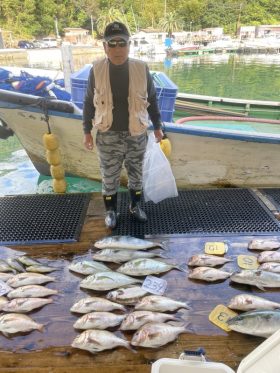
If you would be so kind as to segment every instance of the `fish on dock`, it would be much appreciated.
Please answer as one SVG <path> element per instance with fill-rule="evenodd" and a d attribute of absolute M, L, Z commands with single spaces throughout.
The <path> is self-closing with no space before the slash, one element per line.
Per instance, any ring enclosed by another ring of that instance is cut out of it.
<path fill-rule="evenodd" d="M 228 306 L 229 308 L 242 311 L 263 310 L 276 309 L 280 309 L 280 303 L 278 303 L 268 300 L 264 298 L 260 297 L 250 294 L 239 294 L 230 299 Z"/>
<path fill-rule="evenodd" d="M 228 320 L 227 323 L 230 329 L 242 333 L 252 335 L 260 337 L 267 338 L 275 332 L 280 329 L 280 310 L 260 310 L 258 311 L 251 311 L 243 313 Z"/>
<path fill-rule="evenodd" d="M 158 274 L 166 272 L 171 270 L 172 269 L 177 269 L 181 271 L 185 271 L 179 266 L 170 264 L 158 260 L 146 258 L 139 258 L 130 261 L 124 264 L 117 269 L 117 273 L 118 272 L 128 275 L 135 276 L 145 276 L 153 274 Z"/>
<path fill-rule="evenodd" d="M 126 308 L 122 305 L 100 297 L 87 297 L 82 299 L 77 302 L 71 307 L 70 311 L 78 313 L 83 313 L 81 314 L 88 313 L 94 311 L 111 311 L 115 310 L 126 311 Z"/>
<path fill-rule="evenodd" d="M 15 259 L 20 262 L 22 264 L 27 267 L 29 266 L 38 265 L 43 265 L 40 262 L 34 259 L 24 255 L 25 256 L 20 256 Z"/>
<path fill-rule="evenodd" d="M 7 284 L 12 287 L 15 288 L 22 286 L 31 285 L 39 285 L 47 283 L 47 282 L 51 282 L 55 281 L 55 278 L 50 276 L 45 275 L 36 273 L 30 273 L 24 272 L 26 273 L 21 273 L 13 276 L 12 278 L 8 279 Z"/>
<path fill-rule="evenodd" d="M 157 348 L 175 340 L 179 334 L 188 332 L 187 325 L 182 326 L 178 326 L 170 325 L 166 323 L 147 323 L 140 328 L 133 336 L 131 342 L 132 346 L 138 346 L 152 348 Z"/>
<path fill-rule="evenodd" d="M 60 268 L 56 268 L 40 264 L 41 265 L 37 264 L 30 266 L 26 267 L 26 271 L 28 272 L 39 273 L 49 273 L 57 270 Z"/>
<path fill-rule="evenodd" d="M 189 307 L 187 303 L 186 302 L 178 301 L 172 299 L 168 297 L 157 295 L 150 295 L 143 297 L 135 306 L 135 310 L 142 310 L 158 312 L 164 312 L 175 311 L 181 308 L 189 309 Z"/>
<path fill-rule="evenodd" d="M 25 270 L 24 266 L 20 265 L 22 264 L 20 263 L 14 258 L 7 258 L 6 263 L 7 261 L 8 265 L 16 271 L 19 272 L 25 272 Z"/>
<path fill-rule="evenodd" d="M 40 285 L 24 285 L 26 286 L 21 286 L 10 291 L 7 295 L 8 299 L 19 298 L 30 298 L 45 297 L 50 295 L 54 295 L 58 293 L 58 291 L 53 289 L 48 288 Z"/>
<path fill-rule="evenodd" d="M 261 264 L 258 269 L 261 270 L 277 273 L 280 273 L 280 263 L 270 262 L 266 262 L 262 264 Z"/>
<path fill-rule="evenodd" d="M 188 262 L 188 266 L 193 266 L 208 267 L 212 267 L 219 266 L 232 261 L 232 259 L 225 258 L 221 256 L 203 254 L 192 255 Z"/>
<path fill-rule="evenodd" d="M 80 287 L 98 291 L 107 291 L 124 286 L 137 283 L 141 283 L 142 281 L 126 275 L 117 272 L 111 271 L 106 272 L 99 272 L 89 276 L 84 279 L 80 282 Z"/>
<path fill-rule="evenodd" d="M 119 315 L 109 312 L 92 312 L 84 315 L 79 318 L 73 325 L 75 329 L 87 330 L 88 329 L 95 329 L 102 330 L 119 325 L 123 320 L 125 317 L 125 315 Z"/>
<path fill-rule="evenodd" d="M 3 308 L 9 301 L 6 297 L 2 296 L 0 296 L 0 310 L 1 312 Z"/>
<path fill-rule="evenodd" d="M 141 301 L 139 300 L 149 293 L 141 287 L 139 286 L 129 286 L 131 287 L 121 288 L 117 289 L 109 292 L 106 296 L 106 298 L 112 301 L 125 305 L 134 305 L 138 302 Z"/>
<path fill-rule="evenodd" d="M 72 271 L 80 274 L 87 275 L 91 275 L 96 273 L 99 272 L 112 271 L 109 267 L 104 264 L 94 261 L 83 260 L 83 261 L 74 262 L 70 264 L 68 268 Z"/>
<path fill-rule="evenodd" d="M 53 302 L 53 300 L 48 298 L 15 298 L 8 302 L 2 309 L 2 310 L 6 312 L 21 313 L 26 313 L 31 311 L 37 308 L 40 308 L 44 306 Z"/>
<path fill-rule="evenodd" d="M 241 284 L 252 285 L 257 287 L 262 290 L 266 290 L 264 288 L 268 287 L 269 288 L 276 288 L 280 287 L 280 274 L 275 273 L 266 271 L 258 270 L 259 269 L 255 270 L 244 270 L 238 271 L 232 274 L 230 278 L 231 281 L 236 282 Z"/>
<path fill-rule="evenodd" d="M 108 249 L 104 249 L 92 255 L 94 260 L 117 263 L 123 263 L 134 259 L 143 258 L 150 258 L 159 257 L 166 258 L 168 257 L 160 253 L 151 252 L 138 250 L 134 250 Z"/>
<path fill-rule="evenodd" d="M 38 330 L 42 332 L 45 325 L 37 323 L 30 317 L 26 315 L 15 313 L 9 313 L 1 316 L 0 317 L 0 332 L 6 336 L 9 336 L 10 334 L 31 332 L 33 330 Z"/>
<path fill-rule="evenodd" d="M 131 350 L 130 343 L 126 340 L 122 338 L 117 337 L 115 334 L 105 330 L 86 330 L 76 337 L 72 343 L 71 346 L 75 348 L 86 350 L 92 353 L 96 353 L 102 351 L 115 348 L 121 346 Z"/>
<path fill-rule="evenodd" d="M 269 250 L 278 249 L 280 246 L 280 241 L 275 240 L 263 239 L 254 239 L 250 241 L 248 245 L 248 249 L 254 250 L 258 250 L 262 251 Z"/>
<path fill-rule="evenodd" d="M 258 255 L 257 259 L 259 263 L 264 263 L 271 262 L 280 263 L 280 252 L 270 251 L 264 251 Z"/>
<path fill-rule="evenodd" d="M 12 272 L 15 273 L 15 271 L 5 260 L 1 259 L 0 260 L 0 272 L 4 272 L 4 273 L 8 272 Z"/>
<path fill-rule="evenodd" d="M 125 316 L 120 327 L 121 330 L 136 330 L 138 329 L 145 324 L 150 323 L 148 322 L 156 323 L 154 322 L 163 323 L 168 320 L 176 321 L 180 321 L 180 319 L 173 315 L 164 313 L 148 311 L 135 311 Z"/>
<path fill-rule="evenodd" d="M 163 249 L 165 249 L 165 247 L 163 243 L 149 241 L 144 239 L 140 239 L 135 237 L 129 236 L 109 236 L 97 241 L 96 241 L 94 245 L 96 248 L 103 249 L 108 248 L 115 249 L 138 250 L 144 250 L 152 248 L 159 247 Z"/>
<path fill-rule="evenodd" d="M 15 275 L 14 274 L 7 272 L 0 272 L 0 280 L 4 282 L 6 282 L 11 278 Z"/>
<path fill-rule="evenodd" d="M 231 275 L 231 273 L 217 269 L 208 267 L 197 267 L 190 271 L 188 278 L 193 279 L 200 280 L 208 282 L 213 282 L 228 279 Z"/>

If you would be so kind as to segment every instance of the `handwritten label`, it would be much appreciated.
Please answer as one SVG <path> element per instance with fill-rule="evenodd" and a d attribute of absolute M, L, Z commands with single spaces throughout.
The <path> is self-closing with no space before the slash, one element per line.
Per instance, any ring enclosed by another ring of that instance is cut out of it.
<path fill-rule="evenodd" d="M 257 269 L 259 266 L 259 262 L 258 264 L 257 258 L 256 256 L 240 255 L 238 255 L 237 260 L 238 266 L 243 269 Z"/>
<path fill-rule="evenodd" d="M 152 276 L 147 276 L 144 281 L 141 288 L 153 294 L 158 295 L 163 295 L 167 287 L 167 281 L 163 279 Z"/>
<path fill-rule="evenodd" d="M 4 282 L 0 280 L 0 296 L 4 295 L 5 294 L 6 294 L 12 290 L 12 288 L 10 287 Z"/>
<path fill-rule="evenodd" d="M 207 242 L 206 241 L 204 250 L 206 254 L 219 255 L 224 255 L 228 250 L 228 245 L 223 242 Z"/>
<path fill-rule="evenodd" d="M 231 331 L 231 330 L 228 325 L 227 322 L 230 318 L 237 316 L 237 313 L 235 312 L 223 305 L 217 305 L 212 311 L 209 316 L 209 320 L 216 325 L 222 329 L 226 331 Z"/>

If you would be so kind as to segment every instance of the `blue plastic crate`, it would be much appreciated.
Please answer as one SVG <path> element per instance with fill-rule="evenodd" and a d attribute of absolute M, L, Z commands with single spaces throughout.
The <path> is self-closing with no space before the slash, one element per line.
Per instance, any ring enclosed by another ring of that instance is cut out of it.
<path fill-rule="evenodd" d="M 82 109 L 83 105 L 83 102 L 87 87 L 88 82 L 88 78 L 92 64 L 88 64 L 83 67 L 83 68 L 76 72 L 71 75 L 71 90 L 72 100 L 78 107 Z"/>

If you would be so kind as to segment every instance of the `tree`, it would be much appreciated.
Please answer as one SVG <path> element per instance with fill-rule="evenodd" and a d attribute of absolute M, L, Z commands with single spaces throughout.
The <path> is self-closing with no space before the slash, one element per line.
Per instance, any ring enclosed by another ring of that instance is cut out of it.
<path fill-rule="evenodd" d="M 173 12 L 167 13 L 166 16 L 160 19 L 159 24 L 160 28 L 167 33 L 170 38 L 172 34 L 175 30 L 176 31 L 182 30 L 183 26 L 183 23 L 181 19 L 174 10 Z"/>

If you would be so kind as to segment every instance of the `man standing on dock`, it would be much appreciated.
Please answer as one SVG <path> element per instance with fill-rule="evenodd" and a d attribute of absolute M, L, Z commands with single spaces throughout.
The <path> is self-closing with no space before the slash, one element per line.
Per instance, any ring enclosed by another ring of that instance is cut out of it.
<path fill-rule="evenodd" d="M 120 183 L 120 175 L 123 161 L 128 175 L 128 185 L 130 197 L 129 209 L 131 216 L 140 222 L 147 222 L 147 217 L 145 213 L 140 207 L 140 202 L 142 190 L 142 165 L 147 143 L 147 131 L 149 116 L 153 124 L 155 137 L 157 142 L 161 141 L 163 134 L 161 127 L 161 121 L 154 84 L 147 65 L 141 61 L 129 58 L 130 35 L 126 26 L 119 22 L 112 22 L 105 28 L 103 45 L 107 57 L 93 63 L 89 77 L 87 90 L 84 101 L 83 114 L 84 144 L 88 150 L 92 150 L 94 145 L 91 133 L 93 126 L 97 129 L 96 142 L 102 178 L 102 190 L 106 211 L 105 223 L 108 228 L 115 229 L 117 222 L 117 193 Z"/>

